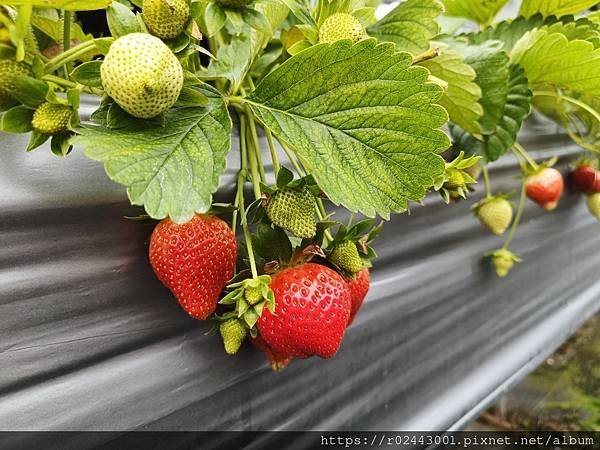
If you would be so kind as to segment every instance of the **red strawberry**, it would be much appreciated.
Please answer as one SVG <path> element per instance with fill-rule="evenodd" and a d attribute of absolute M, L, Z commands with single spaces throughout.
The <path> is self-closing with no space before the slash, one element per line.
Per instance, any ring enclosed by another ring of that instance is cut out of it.
<path fill-rule="evenodd" d="M 255 338 L 251 338 L 251 342 L 259 349 L 265 353 L 273 371 L 281 371 L 291 362 L 292 358 L 290 357 L 283 356 L 275 352 L 269 347 L 261 336 L 256 336 Z"/>
<path fill-rule="evenodd" d="M 563 192 L 564 186 L 563 177 L 559 171 L 551 167 L 547 167 L 538 172 L 528 176 L 525 181 L 527 196 L 533 201 L 537 203 L 543 208 L 547 210 L 551 210 L 555 209 Z"/>
<path fill-rule="evenodd" d="M 353 278 L 345 280 L 350 292 L 351 304 L 351 313 L 349 317 L 348 326 L 351 325 L 369 290 L 370 286 L 370 274 L 368 268 L 364 268 L 359 272 Z"/>
<path fill-rule="evenodd" d="M 350 293 L 342 277 L 330 268 L 314 263 L 307 263 L 302 265 L 285 269 L 273 276 L 270 286 L 275 295 L 275 315 L 265 309 L 257 323 L 258 331 L 268 346 L 275 352 L 288 357 L 305 358 L 312 356 L 327 358 L 333 357 L 340 347 L 347 324 L 351 309 Z"/>
<path fill-rule="evenodd" d="M 588 164 L 582 164 L 572 171 L 571 176 L 574 184 L 577 190 L 582 193 L 591 194 L 596 192 L 600 192 L 600 172 L 592 166 Z"/>
<path fill-rule="evenodd" d="M 232 277 L 237 255 L 237 244 L 234 234 L 226 222 L 214 216 L 197 215 L 187 223 L 177 224 L 169 219 L 162 220 L 154 229 L 151 239 L 149 253 L 150 261 L 156 275 L 165 286 L 170 289 L 184 310 L 191 316 L 198 319 L 205 319 L 214 312 L 221 292 L 228 280 Z"/>

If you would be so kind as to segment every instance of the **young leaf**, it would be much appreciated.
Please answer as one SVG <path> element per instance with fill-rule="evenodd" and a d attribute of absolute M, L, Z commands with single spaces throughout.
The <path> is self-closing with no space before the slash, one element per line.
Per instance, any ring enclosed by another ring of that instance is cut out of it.
<path fill-rule="evenodd" d="M 600 96 L 600 49 L 594 49 L 594 45 L 588 41 L 577 40 L 569 41 L 562 33 L 551 33 L 542 29 L 527 33 L 515 46 L 512 53 L 512 61 L 521 65 L 532 87 L 551 86 L 575 91 L 586 95 Z"/>
<path fill-rule="evenodd" d="M 508 2 L 508 0 L 488 0 L 484 1 L 470 0 L 442 0 L 445 7 L 446 14 L 450 16 L 463 17 L 487 26 Z"/>
<path fill-rule="evenodd" d="M 136 16 L 128 7 L 121 3 L 113 1 L 109 8 L 107 8 L 107 19 L 109 28 L 112 36 L 116 38 L 128 34 L 142 31 Z"/>
<path fill-rule="evenodd" d="M 205 212 L 211 207 L 211 195 L 218 187 L 219 177 L 225 167 L 226 158 L 231 142 L 231 121 L 222 97 L 215 89 L 205 84 L 199 89 L 210 99 L 207 107 L 173 109 L 166 113 L 165 127 L 132 118 L 120 129 L 109 129 L 104 126 L 89 124 L 80 128 L 76 142 L 85 147 L 87 157 L 104 162 L 107 175 L 115 181 L 126 186 L 132 204 L 144 206 L 149 216 L 158 220 L 168 216 L 178 223 L 184 222 L 192 218 L 195 212 Z"/>
<path fill-rule="evenodd" d="M 545 17 L 553 15 L 561 17 L 560 16 L 571 14 L 576 14 L 598 4 L 598 0 L 523 0 L 521 6 L 519 14 L 525 17 L 531 17 L 537 13 L 541 13 Z"/>
<path fill-rule="evenodd" d="M 381 42 L 392 42 L 396 44 L 399 50 L 406 51 L 415 54 L 422 53 L 430 48 L 430 40 L 439 33 L 439 27 L 435 19 L 442 13 L 442 6 L 435 0 L 407 0 L 399 5 L 379 21 L 367 29 L 368 35 L 374 37 Z"/>
<path fill-rule="evenodd" d="M 316 45 L 292 57 L 264 78 L 247 100 L 255 115 L 280 138 L 294 148 L 319 185 L 333 202 L 369 216 L 377 214 L 387 218 L 390 212 L 401 212 L 407 209 L 409 200 L 420 200 L 438 175 L 444 170 L 444 162 L 438 154 L 449 146 L 448 137 L 439 129 L 447 119 L 447 112 L 436 104 L 443 92 L 438 85 L 427 81 L 429 74 L 426 69 L 412 66 L 412 55 L 395 52 L 394 44 L 386 43 L 377 45 L 375 39 L 367 39 L 353 45 L 348 41 Z"/>
<path fill-rule="evenodd" d="M 489 161 L 494 161 L 504 154 L 515 142 L 524 120 L 530 112 L 532 93 L 529 88 L 527 79 L 522 68 L 513 64 L 510 68 L 510 78 L 508 95 L 502 116 L 497 124 L 495 133 L 483 135 L 483 142 L 478 140 L 458 127 L 451 127 L 451 132 L 457 143 L 459 148 L 482 155 Z"/>
<path fill-rule="evenodd" d="M 483 108 L 479 102 L 482 96 L 481 87 L 475 82 L 476 74 L 473 68 L 464 62 L 464 58 L 459 54 L 446 49 L 439 57 L 420 63 L 424 67 L 428 68 L 433 75 L 448 83 L 448 88 L 439 102 L 448 112 L 451 121 L 470 133 L 477 136 L 481 135 L 481 128 L 478 121 L 484 114 Z"/>

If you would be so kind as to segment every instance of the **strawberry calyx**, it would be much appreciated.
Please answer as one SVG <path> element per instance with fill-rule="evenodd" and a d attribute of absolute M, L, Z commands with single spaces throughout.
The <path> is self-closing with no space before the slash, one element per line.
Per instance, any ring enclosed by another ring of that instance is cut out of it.
<path fill-rule="evenodd" d="M 235 309 L 231 313 L 236 317 L 244 322 L 250 330 L 253 330 L 258 319 L 266 306 L 272 314 L 275 312 L 275 297 L 273 292 L 270 287 L 271 279 L 270 275 L 264 274 L 257 277 L 245 279 L 241 281 L 233 283 L 227 286 L 228 294 L 218 302 L 222 305 L 235 305 Z"/>
<path fill-rule="evenodd" d="M 548 168 L 552 168 L 557 163 L 558 159 L 556 156 L 551 159 L 538 163 L 534 166 L 533 165 L 523 161 L 521 163 L 521 169 L 522 173 L 525 178 L 537 175 L 543 171 Z"/>
<path fill-rule="evenodd" d="M 465 157 L 465 152 L 461 151 L 455 159 L 446 163 L 445 172 L 434 180 L 434 190 L 438 191 L 442 197 L 446 204 L 452 199 L 456 200 L 461 199 L 466 199 L 471 190 L 470 185 L 478 183 L 476 179 L 478 174 L 473 172 L 474 168 L 478 166 L 482 156 L 473 156 Z"/>

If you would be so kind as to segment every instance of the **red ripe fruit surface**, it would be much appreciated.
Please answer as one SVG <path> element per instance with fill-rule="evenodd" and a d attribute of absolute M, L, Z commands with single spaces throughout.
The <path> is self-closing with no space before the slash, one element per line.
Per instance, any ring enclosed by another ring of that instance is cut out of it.
<path fill-rule="evenodd" d="M 544 168 L 539 172 L 527 177 L 525 183 L 527 196 L 546 210 L 551 210 L 555 209 L 562 194 L 564 189 L 564 183 L 562 175 L 559 171 L 553 168 Z"/>
<path fill-rule="evenodd" d="M 177 224 L 169 219 L 162 220 L 153 231 L 150 243 L 149 256 L 150 262 L 157 277 L 174 295 L 184 310 L 192 317 L 203 320 L 214 312 L 220 295 L 228 280 L 232 277 L 237 256 L 237 244 L 234 234 L 226 222 L 214 216 L 197 215 L 185 224 Z"/>
<path fill-rule="evenodd" d="M 351 325 L 358 311 L 361 307 L 368 292 L 370 287 L 370 274 L 368 268 L 365 268 L 356 274 L 354 278 L 345 280 L 350 292 L 351 304 L 351 312 L 347 326 Z"/>
<path fill-rule="evenodd" d="M 274 276 L 270 285 L 275 295 L 275 315 L 265 309 L 257 323 L 258 330 L 265 343 L 275 352 L 286 357 L 305 358 L 316 356 L 329 359 L 336 354 L 341 344 L 348 321 L 351 309 L 350 293 L 343 278 L 336 272 L 325 266 L 313 263 L 309 263 L 285 269 Z"/>
<path fill-rule="evenodd" d="M 599 192 L 600 184 L 600 172 L 595 168 L 589 165 L 581 165 L 572 171 L 571 175 L 573 183 L 578 191 L 583 193 L 590 194 Z"/>

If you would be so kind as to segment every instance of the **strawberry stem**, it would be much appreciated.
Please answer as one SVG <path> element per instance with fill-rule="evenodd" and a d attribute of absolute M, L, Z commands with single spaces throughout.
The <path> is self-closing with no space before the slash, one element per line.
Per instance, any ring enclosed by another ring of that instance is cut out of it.
<path fill-rule="evenodd" d="M 594 119 L 600 123 L 600 113 L 590 106 L 572 97 L 563 94 L 559 92 L 547 91 L 536 91 L 533 96 L 556 97 L 559 101 L 564 100 L 584 110 L 590 114 Z"/>
<path fill-rule="evenodd" d="M 538 165 L 523 147 L 517 142 L 516 141 L 513 145 L 513 150 L 521 156 L 530 166 L 534 171 L 538 171 L 539 170 L 539 166 Z"/>
<path fill-rule="evenodd" d="M 263 163 L 262 158 L 261 150 L 259 141 L 255 122 L 253 114 L 249 107 L 246 104 L 245 111 L 250 131 L 250 136 L 252 140 L 253 148 L 257 163 L 258 163 L 258 167 L 261 181 L 266 184 L 266 177 Z"/>
<path fill-rule="evenodd" d="M 482 170 L 484 181 L 486 193 L 486 198 L 490 198 L 492 197 L 491 184 L 490 182 L 488 170 L 486 166 L 483 166 Z"/>
<path fill-rule="evenodd" d="M 277 178 L 280 169 L 280 165 L 277 154 L 274 144 L 273 140 L 273 136 L 269 128 L 264 128 L 267 139 L 271 156 L 271 161 L 272 159 L 274 173 L 276 178 Z"/>
<path fill-rule="evenodd" d="M 63 52 L 70 50 L 71 36 L 71 25 L 73 16 L 71 11 L 63 10 Z M 64 68 L 65 75 L 65 79 L 69 80 L 70 63 L 65 63 Z"/>
<path fill-rule="evenodd" d="M 521 220 L 524 209 L 526 197 L 526 192 L 525 179 L 522 183 L 517 213 L 513 222 L 510 230 L 506 240 L 502 248 L 502 249 L 507 250 L 513 239 L 517 228 Z"/>
<path fill-rule="evenodd" d="M 58 55 L 50 60 L 45 64 L 44 69 L 45 73 L 51 73 L 55 71 L 62 66 L 68 62 L 73 61 L 82 56 L 88 52 L 96 46 L 95 39 L 86 41 Z"/>

